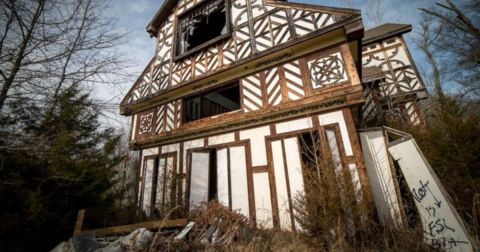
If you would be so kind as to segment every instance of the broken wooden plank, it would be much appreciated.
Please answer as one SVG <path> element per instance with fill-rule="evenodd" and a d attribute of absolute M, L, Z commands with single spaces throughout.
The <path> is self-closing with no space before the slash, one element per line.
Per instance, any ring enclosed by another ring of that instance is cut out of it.
<path fill-rule="evenodd" d="M 76 235 L 88 232 L 93 232 L 97 236 L 107 236 L 121 234 L 125 233 L 129 233 L 139 228 L 145 228 L 151 230 L 156 230 L 166 228 L 173 228 L 182 227 L 187 224 L 187 219 L 176 219 L 172 220 L 160 220 L 150 221 L 138 223 L 127 225 L 118 226 L 103 228 L 87 230 L 82 231 Z"/>
<path fill-rule="evenodd" d="M 76 236 L 81 233 L 83 224 L 84 217 L 85 213 L 85 209 L 80 209 L 77 214 L 77 217 L 74 230 L 73 236 Z"/>

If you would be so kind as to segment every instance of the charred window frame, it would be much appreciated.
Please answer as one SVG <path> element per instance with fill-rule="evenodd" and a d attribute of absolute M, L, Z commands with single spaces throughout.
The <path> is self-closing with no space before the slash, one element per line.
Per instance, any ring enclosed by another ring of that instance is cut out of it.
<path fill-rule="evenodd" d="M 228 0 L 206 0 L 194 6 L 191 9 L 177 17 L 177 22 L 175 50 L 175 60 L 178 60 L 201 50 L 231 36 L 230 5 Z"/>
<path fill-rule="evenodd" d="M 186 123 L 217 115 L 226 113 L 241 109 L 240 88 L 239 81 L 237 80 L 226 85 L 220 88 L 211 90 L 192 96 L 183 99 L 182 117 L 182 121 Z"/>

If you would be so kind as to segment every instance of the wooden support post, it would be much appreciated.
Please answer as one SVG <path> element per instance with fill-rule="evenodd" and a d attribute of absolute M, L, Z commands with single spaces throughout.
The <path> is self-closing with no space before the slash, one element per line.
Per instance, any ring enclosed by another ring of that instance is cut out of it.
<path fill-rule="evenodd" d="M 80 234 L 82 230 L 83 222 L 85 213 L 85 209 L 80 209 L 77 214 L 77 217 L 73 234 L 73 236 L 76 236 Z"/>

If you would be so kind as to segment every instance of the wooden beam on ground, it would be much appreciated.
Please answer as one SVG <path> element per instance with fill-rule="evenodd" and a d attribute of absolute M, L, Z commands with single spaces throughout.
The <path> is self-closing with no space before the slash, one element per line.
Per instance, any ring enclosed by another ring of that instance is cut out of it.
<path fill-rule="evenodd" d="M 156 230 L 166 228 L 171 228 L 184 227 L 187 223 L 187 219 L 176 219 L 172 220 L 160 220 L 150 221 L 138 223 L 127 225 L 117 226 L 105 228 L 86 230 L 80 232 L 79 234 L 86 233 L 95 233 L 96 236 L 107 236 L 121 234 L 125 233 L 129 233 L 139 228 L 145 228 L 151 230 Z"/>
<path fill-rule="evenodd" d="M 76 236 L 81 233 L 83 224 L 84 217 L 85 213 L 85 209 L 80 209 L 77 214 L 77 218 L 76 221 L 73 235 Z"/>

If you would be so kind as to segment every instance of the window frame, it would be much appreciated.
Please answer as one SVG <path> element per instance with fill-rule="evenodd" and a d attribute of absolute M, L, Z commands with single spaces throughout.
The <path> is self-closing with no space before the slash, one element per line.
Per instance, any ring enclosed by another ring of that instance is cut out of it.
<path fill-rule="evenodd" d="M 215 117 L 223 115 L 237 111 L 243 111 L 242 95 L 241 84 L 241 80 L 239 79 L 235 79 L 221 85 L 217 85 L 213 87 L 206 89 L 184 97 L 182 97 L 182 112 L 181 116 L 182 124 L 188 124 L 196 122 L 207 119 L 213 117 Z M 186 100 L 187 100 L 194 97 L 202 96 L 209 93 L 225 90 L 234 87 L 235 85 L 238 89 L 239 99 L 239 108 L 234 110 L 229 111 L 227 112 L 209 116 L 204 117 L 194 120 L 187 121 L 186 119 L 187 107 L 186 109 L 187 104 Z"/>
<path fill-rule="evenodd" d="M 202 50 L 203 50 L 211 46 L 229 38 L 232 36 L 231 12 L 230 5 L 230 0 L 222 0 L 225 4 L 225 8 L 226 22 L 227 32 L 224 34 L 208 41 L 191 49 L 180 54 L 177 54 L 177 45 L 179 42 L 180 28 L 179 21 L 184 17 L 203 5 L 208 4 L 208 2 L 215 0 L 204 0 L 194 5 L 189 9 L 179 15 L 175 16 L 175 25 L 174 38 L 173 49 L 172 47 L 174 57 L 173 60 L 178 61 L 195 54 Z"/>

